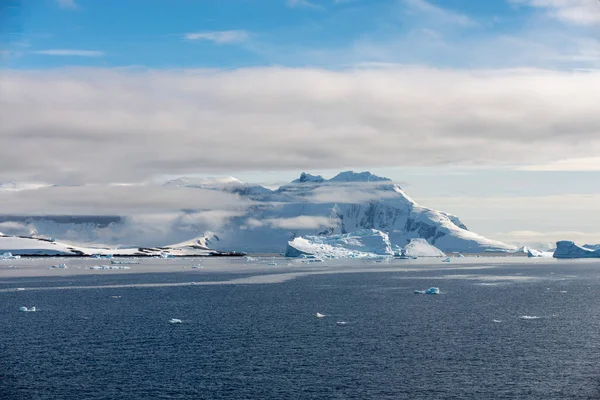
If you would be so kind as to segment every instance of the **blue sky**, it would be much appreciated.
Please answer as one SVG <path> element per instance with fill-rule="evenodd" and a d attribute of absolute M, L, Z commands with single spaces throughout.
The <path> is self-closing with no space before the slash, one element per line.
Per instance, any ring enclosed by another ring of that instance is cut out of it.
<path fill-rule="evenodd" d="M 266 65 L 344 67 L 361 63 L 384 63 L 425 64 L 443 67 L 493 68 L 498 66 L 589 67 L 598 63 L 597 45 L 587 37 L 599 32 L 596 24 L 556 16 L 557 10 L 569 10 L 565 7 L 532 7 L 528 0 L 495 0 L 483 1 L 461 0 L 286 0 L 226 0 L 222 1 L 164 0 L 7 0 L 2 11 L 3 28 L 1 40 L 5 56 L 3 62 L 8 68 L 43 68 L 66 66 L 118 67 L 139 65 L 152 68 L 234 68 Z M 541 4 L 561 4 L 561 0 L 543 0 Z"/>
<path fill-rule="evenodd" d="M 417 201 L 457 214 L 478 232 L 511 242 L 547 242 L 564 238 L 600 243 L 600 188 L 592 183 L 600 179 L 600 43 L 600 2 L 589 0 L 66 0 L 5 0 L 0 7 L 0 114 L 3 145 L 31 153 L 29 158 L 12 151 L 0 160 L 0 180 L 77 184 L 86 183 L 105 184 L 143 182 L 161 176 L 234 175 L 244 180 L 274 185 L 294 178 L 301 170 L 331 176 L 339 169 L 371 170 L 399 181 Z"/>

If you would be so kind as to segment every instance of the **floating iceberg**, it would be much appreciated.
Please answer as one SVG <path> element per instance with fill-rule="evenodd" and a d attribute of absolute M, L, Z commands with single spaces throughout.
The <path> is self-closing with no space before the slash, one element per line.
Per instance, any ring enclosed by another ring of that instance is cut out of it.
<path fill-rule="evenodd" d="M 170 320 L 169 319 L 169 323 L 174 324 L 181 324 L 183 320 L 174 318 Z"/>
<path fill-rule="evenodd" d="M 351 233 L 322 236 L 314 236 L 298 237 L 288 243 L 285 255 L 287 257 L 302 257 L 311 256 L 326 258 L 369 258 L 385 256 L 390 256 L 394 254 L 387 233 L 372 229 L 366 229 Z"/>
<path fill-rule="evenodd" d="M 24 312 L 36 312 L 36 307 L 34 306 L 30 308 L 28 308 L 24 306 L 23 306 L 19 308 L 19 311 Z"/>
<path fill-rule="evenodd" d="M 322 314 L 318 312 L 316 314 L 317 319 L 318 318 L 323 318 L 327 315 Z"/>
<path fill-rule="evenodd" d="M 347 322 L 343 321 L 337 321 L 336 324 L 338 325 L 340 325 L 344 326 L 342 325 L 347 325 Z"/>
<path fill-rule="evenodd" d="M 111 259 L 114 257 L 110 254 L 105 254 L 107 255 L 99 254 L 93 254 L 91 257 L 91 258 L 96 259 Z"/>
<path fill-rule="evenodd" d="M 553 256 L 553 252 L 546 252 L 525 247 L 524 250 L 528 257 L 531 258 L 552 258 Z"/>
<path fill-rule="evenodd" d="M 576 245 L 573 241 L 558 241 L 557 244 L 557 248 L 554 253 L 552 257 L 559 259 L 591 258 L 600 258 L 600 250 L 594 250 L 584 247 Z"/>
<path fill-rule="evenodd" d="M 111 259 L 111 264 L 123 265 L 124 264 L 139 264 L 140 262 L 136 260 L 117 260 Z"/>
<path fill-rule="evenodd" d="M 414 293 L 417 294 L 428 294 L 437 295 L 440 293 L 440 289 L 437 287 L 432 287 L 426 290 L 415 290 Z"/>
<path fill-rule="evenodd" d="M 50 268 L 53 269 L 68 269 L 68 266 L 66 264 L 62 263 L 60 264 L 51 266 Z"/>
<path fill-rule="evenodd" d="M 444 257 L 447 255 L 441 251 L 441 250 L 430 244 L 425 239 L 419 238 L 413 238 L 404 248 L 404 254 L 409 257 Z"/>
<path fill-rule="evenodd" d="M 18 259 L 22 258 L 18 255 L 14 255 L 10 252 L 6 252 L 0 255 L 0 260 L 8 260 Z"/>
<path fill-rule="evenodd" d="M 439 288 L 435 287 L 431 287 L 425 291 L 425 294 L 434 294 L 436 295 L 440 293 L 440 292 Z"/>
<path fill-rule="evenodd" d="M 100 265 L 98 266 L 92 266 L 88 267 L 88 269 L 93 270 L 129 270 L 130 268 L 129 266 L 113 265 Z"/>
<path fill-rule="evenodd" d="M 253 257 L 249 256 L 246 256 L 245 259 L 248 262 L 253 262 L 257 261 L 257 259 Z"/>
<path fill-rule="evenodd" d="M 451 258 L 449 257 L 443 260 L 441 261 L 444 262 L 451 262 Z"/>
<path fill-rule="evenodd" d="M 194 265 L 190 268 L 195 269 L 200 269 L 205 268 L 201 265 Z"/>

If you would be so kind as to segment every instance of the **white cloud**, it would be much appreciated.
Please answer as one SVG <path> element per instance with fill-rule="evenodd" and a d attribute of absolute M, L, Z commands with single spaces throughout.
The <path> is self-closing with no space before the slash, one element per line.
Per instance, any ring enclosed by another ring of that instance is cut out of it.
<path fill-rule="evenodd" d="M 305 8 L 320 9 L 324 9 L 324 7 L 318 4 L 316 4 L 307 0 L 287 0 L 286 3 L 288 7 L 293 8 Z"/>
<path fill-rule="evenodd" d="M 348 186 L 340 185 L 328 185 L 317 188 L 311 192 L 310 196 L 307 196 L 306 200 L 312 203 L 338 203 L 361 204 L 372 201 L 383 200 L 383 199 L 397 197 L 397 193 L 390 191 L 375 191 L 374 188 L 378 184 L 358 184 L 354 183 Z"/>
<path fill-rule="evenodd" d="M 335 71 L 295 68 L 251 68 L 228 71 L 189 70 L 185 71 L 86 69 L 60 69 L 48 71 L 4 71 L 0 83 L 0 137 L 5 151 L 0 159 L 0 180 L 60 183 L 139 182 L 156 175 L 223 174 L 246 170 L 254 171 L 359 168 L 447 165 L 537 165 L 563 160 L 596 157 L 600 150 L 600 115 L 596 110 L 600 100 L 600 72 L 579 73 L 537 70 L 509 70 L 469 71 L 416 68 Z"/>
<path fill-rule="evenodd" d="M 250 35 L 247 31 L 241 30 L 229 30 L 225 31 L 214 31 L 206 32 L 188 33 L 184 35 L 185 40 L 195 41 L 204 40 L 213 42 L 217 44 L 224 44 L 239 43 L 244 42 L 249 39 Z"/>
<path fill-rule="evenodd" d="M 32 51 L 32 53 L 36 54 L 54 56 L 65 56 L 86 57 L 101 57 L 105 55 L 105 53 L 101 51 L 84 50 L 68 49 L 51 49 L 47 50 Z"/>
<path fill-rule="evenodd" d="M 558 160 L 544 164 L 536 165 L 531 165 L 518 168 L 518 169 L 528 171 L 600 171 L 600 157 L 590 157 L 588 158 L 582 158 Z"/>
<path fill-rule="evenodd" d="M 56 0 L 56 4 L 57 3 L 59 7 L 67 9 L 78 9 L 79 7 L 75 0 Z"/>
<path fill-rule="evenodd" d="M 552 17 L 562 21 L 582 25 L 587 25 L 600 24 L 600 3 L 596 0 L 508 0 L 515 4 L 523 4 L 529 6 L 547 10 L 548 14 Z"/>
<path fill-rule="evenodd" d="M 418 13 L 423 14 L 435 19 L 439 22 L 447 23 L 451 23 L 464 26 L 477 25 L 477 23 L 466 15 L 443 8 L 434 5 L 425 0 L 401 0 L 406 6 L 409 13 Z"/>
<path fill-rule="evenodd" d="M 287 218 L 269 218 L 261 220 L 250 218 L 246 221 L 246 225 L 250 228 L 253 228 L 265 226 L 269 226 L 276 229 L 287 229 L 291 230 L 298 229 L 317 229 L 323 227 L 332 227 L 332 222 L 328 217 L 314 216 L 297 216 L 299 217 Z"/>

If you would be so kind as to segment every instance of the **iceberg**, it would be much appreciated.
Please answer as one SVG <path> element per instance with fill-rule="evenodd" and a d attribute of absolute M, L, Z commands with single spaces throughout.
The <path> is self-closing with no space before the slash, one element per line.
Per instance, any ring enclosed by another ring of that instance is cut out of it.
<path fill-rule="evenodd" d="M 524 250 L 528 257 L 531 258 L 552 258 L 553 256 L 553 252 L 546 252 L 525 247 Z"/>
<path fill-rule="evenodd" d="M 22 258 L 18 255 L 14 255 L 10 252 L 6 252 L 0 255 L 0 260 L 8 260 L 18 259 Z"/>
<path fill-rule="evenodd" d="M 60 264 L 51 266 L 50 269 L 68 269 L 68 266 L 66 264 L 62 263 Z"/>
<path fill-rule="evenodd" d="M 111 264 L 123 265 L 124 264 L 139 264 L 140 262 L 136 260 L 117 260 L 111 259 Z"/>
<path fill-rule="evenodd" d="M 298 257 L 315 256 L 321 258 L 369 258 L 385 256 L 391 256 L 394 254 L 387 233 L 382 232 L 374 229 L 364 229 L 352 233 L 331 235 L 298 237 L 289 242 L 285 254 L 286 257 Z"/>
<path fill-rule="evenodd" d="M 446 257 L 443 261 L 442 259 L 442 262 L 449 262 L 447 263 L 451 262 L 451 258 L 449 257 L 447 259 Z"/>
<path fill-rule="evenodd" d="M 318 312 L 316 314 L 317 319 L 318 318 L 323 318 L 327 315 L 322 314 Z"/>
<path fill-rule="evenodd" d="M 415 290 L 414 293 L 417 294 L 426 294 L 437 295 L 440 293 L 440 289 L 437 287 L 432 287 L 426 290 Z"/>
<path fill-rule="evenodd" d="M 404 248 L 404 254 L 409 257 L 444 257 L 447 255 L 441 251 L 441 250 L 430 244 L 424 239 L 420 238 L 413 238 Z"/>
<path fill-rule="evenodd" d="M 24 312 L 36 312 L 36 307 L 34 306 L 30 308 L 28 308 L 24 306 L 23 306 L 19 308 L 19 311 Z"/>
<path fill-rule="evenodd" d="M 557 247 L 553 255 L 554 258 L 561 259 L 591 258 L 600 258 L 600 250 L 594 250 L 584 247 L 576 245 L 573 241 L 559 241 L 557 243 Z"/>
<path fill-rule="evenodd" d="M 181 324 L 182 322 L 182 320 L 180 319 L 173 318 L 169 320 L 169 323 L 174 324 Z"/>

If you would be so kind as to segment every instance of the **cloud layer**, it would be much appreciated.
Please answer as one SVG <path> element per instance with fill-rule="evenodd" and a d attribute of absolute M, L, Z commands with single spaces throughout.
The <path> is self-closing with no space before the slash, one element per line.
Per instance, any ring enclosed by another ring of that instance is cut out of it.
<path fill-rule="evenodd" d="M 135 182 L 159 174 L 226 173 L 244 170 L 318 169 L 351 167 L 401 166 L 547 164 L 559 160 L 595 157 L 600 149 L 600 90 L 600 72 L 563 72 L 540 70 L 459 71 L 418 68 L 365 69 L 340 71 L 294 68 L 252 68 L 227 71 L 191 70 L 179 71 L 99 69 L 61 69 L 50 71 L 5 71 L 0 79 L 0 135 L 4 151 L 0 161 L 0 180 L 32 180 L 56 183 Z"/>

